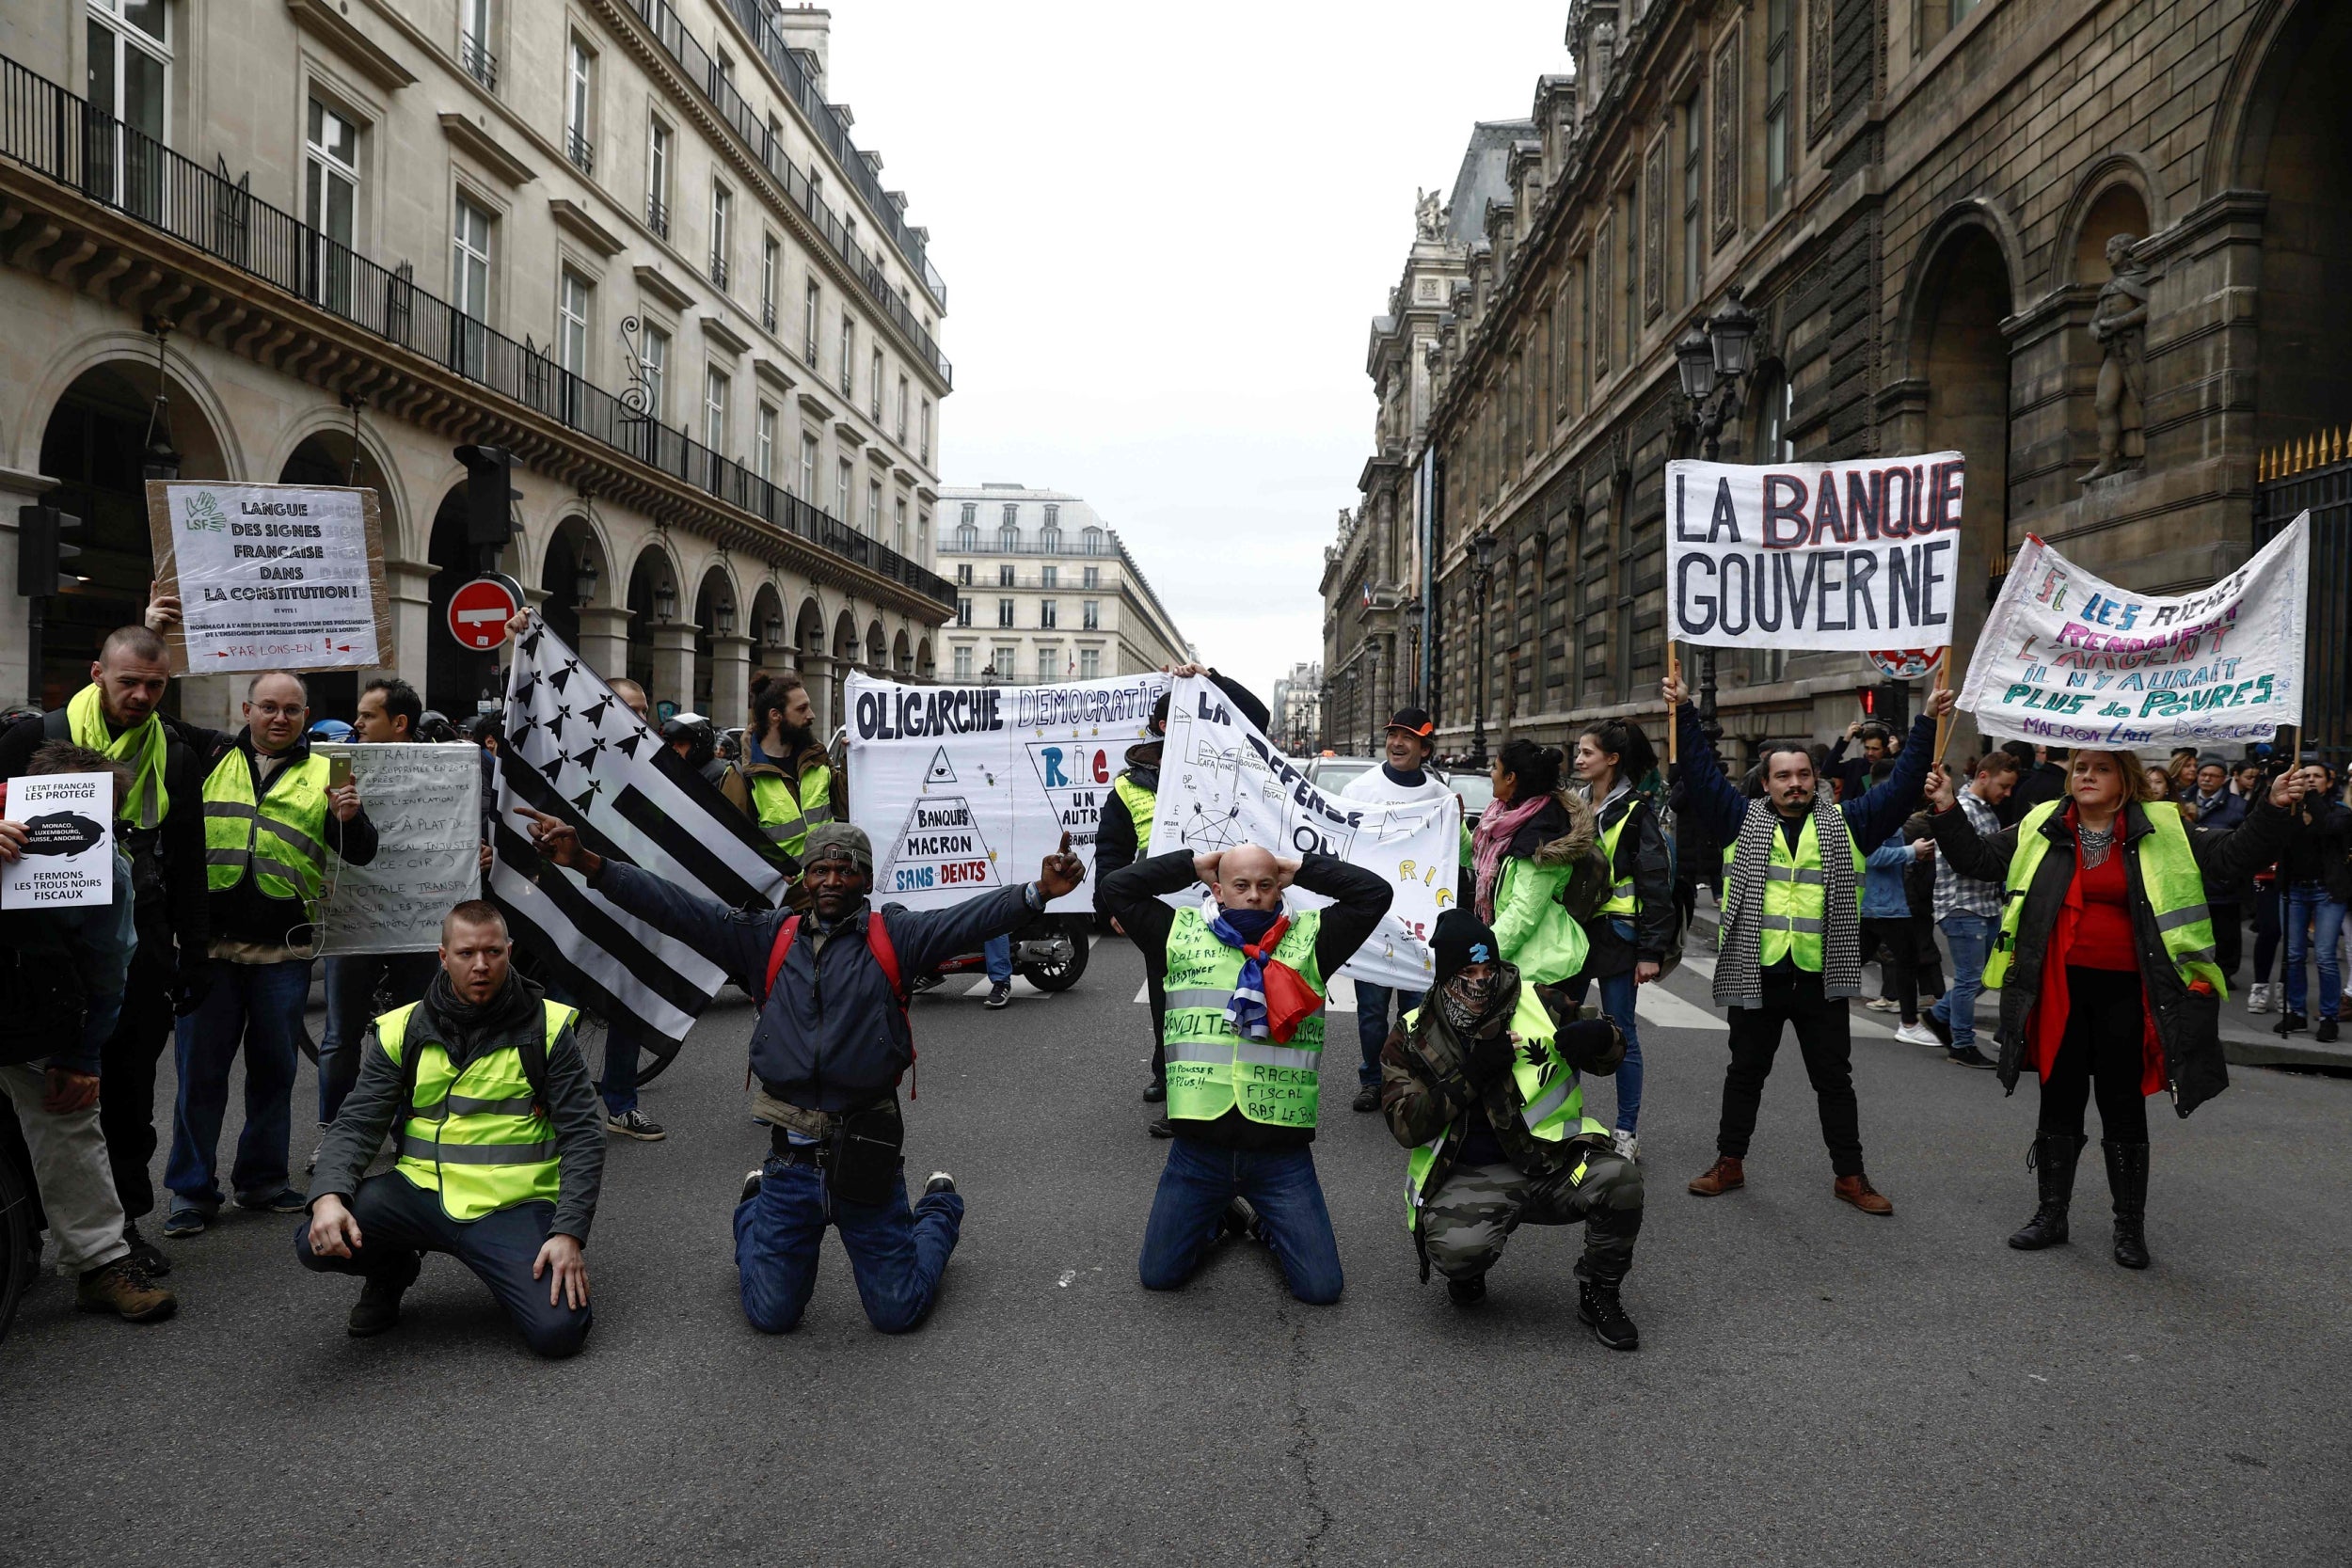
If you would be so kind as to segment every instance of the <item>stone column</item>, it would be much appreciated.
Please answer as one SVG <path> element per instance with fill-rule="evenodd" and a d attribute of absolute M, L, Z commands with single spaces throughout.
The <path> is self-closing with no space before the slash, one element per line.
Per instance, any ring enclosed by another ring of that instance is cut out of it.
<path fill-rule="evenodd" d="M 794 666 L 802 676 L 814 710 L 812 727 L 821 741 L 828 736 L 837 721 L 832 711 L 832 658 L 827 655 L 804 651 L 799 653 Z"/>
<path fill-rule="evenodd" d="M 436 633 L 430 604 L 430 581 L 438 569 L 430 562 L 386 560 L 387 584 L 394 641 L 392 649 L 378 652 L 389 655 L 385 669 L 409 682 L 421 692 L 426 690 L 430 640 Z"/>
<path fill-rule="evenodd" d="M 42 693 L 32 688 L 29 602 L 13 592 L 13 579 L 2 585 L 9 591 L 0 594 L 0 708 L 24 703 L 40 708 L 48 706 Z M 12 563 L 16 559 L 19 507 L 35 503 L 56 487 L 56 483 L 31 472 L 0 467 L 0 563 Z"/>
<path fill-rule="evenodd" d="M 651 630 L 654 648 L 653 689 L 647 694 L 658 719 L 661 703 L 667 701 L 675 705 L 673 711 L 684 711 L 691 708 L 693 667 L 698 628 L 689 623 L 668 623 L 655 626 Z"/>
<path fill-rule="evenodd" d="M 743 725 L 747 721 L 753 638 L 741 635 L 713 635 L 713 685 L 710 718 L 721 728 Z"/>
<path fill-rule="evenodd" d="M 588 606 L 578 610 L 580 657 L 607 681 L 627 676 L 630 611 L 621 608 Z"/>

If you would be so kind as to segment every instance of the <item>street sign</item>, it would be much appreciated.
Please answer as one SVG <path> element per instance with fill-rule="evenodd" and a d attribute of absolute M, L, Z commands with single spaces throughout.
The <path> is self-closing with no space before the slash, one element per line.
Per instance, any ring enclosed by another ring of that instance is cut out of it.
<path fill-rule="evenodd" d="M 461 646 L 475 651 L 490 649 L 503 641 L 506 625 L 522 607 L 521 595 L 512 580 L 501 576 L 485 576 L 459 586 L 448 603 L 448 628 Z"/>
<path fill-rule="evenodd" d="M 1939 648 L 1922 649 L 1873 650 L 1867 656 L 1881 671 L 1893 679 L 1901 680 L 1915 679 L 1929 673 L 1945 651 Z"/>

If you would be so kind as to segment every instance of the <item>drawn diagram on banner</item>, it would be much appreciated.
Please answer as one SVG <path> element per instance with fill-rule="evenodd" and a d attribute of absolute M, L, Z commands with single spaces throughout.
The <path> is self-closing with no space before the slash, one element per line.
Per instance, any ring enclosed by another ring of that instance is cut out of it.
<path fill-rule="evenodd" d="M 886 893 L 920 892 L 945 888 L 977 889 L 1003 885 L 997 870 L 997 856 L 983 838 L 968 798 L 961 796 L 927 797 L 914 801 L 877 879 L 878 890 Z"/>
<path fill-rule="evenodd" d="M 1185 788 L 1201 794 L 1182 830 L 1183 841 L 1200 854 L 1232 847 L 1248 838 L 1241 799 L 1254 787 L 1264 805 L 1280 812 L 1282 853 L 1293 857 L 1314 852 L 1346 859 L 1352 850 L 1357 832 L 1337 806 L 1327 812 L 1305 805 L 1269 769 L 1263 758 L 1248 746 L 1218 750 L 1204 739 L 1196 739 L 1195 761 L 1184 769 Z M 1398 837 L 1411 831 L 1400 828 Z"/>
<path fill-rule="evenodd" d="M 927 785 L 958 783 L 958 778 L 944 745 L 936 749 L 928 769 L 925 782 Z"/>
<path fill-rule="evenodd" d="M 1042 793 L 1055 813 L 1061 829 L 1070 833 L 1073 848 L 1093 844 L 1097 832 L 1101 810 L 1111 790 L 1120 761 L 1109 749 L 1086 741 L 1057 740 L 1026 743 L 1025 748 Z"/>
<path fill-rule="evenodd" d="M 1239 805 L 1227 805 L 1221 814 L 1210 810 L 1201 802 L 1195 801 L 1192 813 L 1180 831 L 1184 845 L 1197 854 L 1217 852 L 1237 847 L 1248 840 L 1247 830 L 1241 819 Z"/>

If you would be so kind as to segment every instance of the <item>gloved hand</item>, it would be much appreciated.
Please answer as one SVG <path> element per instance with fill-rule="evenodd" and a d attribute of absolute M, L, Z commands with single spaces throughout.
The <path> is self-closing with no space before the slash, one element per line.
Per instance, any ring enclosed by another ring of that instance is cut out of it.
<path fill-rule="evenodd" d="M 1465 1057 L 1464 1074 L 1473 1088 L 1482 1092 L 1510 1069 L 1518 1041 L 1508 1030 L 1498 1030 L 1494 1035 L 1475 1040 Z"/>
<path fill-rule="evenodd" d="M 175 1015 L 184 1017 L 193 1013 L 209 995 L 216 980 L 215 967 L 209 960 L 200 959 L 191 962 L 183 962 L 172 993 Z"/>
<path fill-rule="evenodd" d="M 1580 1073 L 1590 1076 L 1613 1076 L 1624 1061 L 1626 1043 L 1616 1024 L 1605 1017 L 1597 1020 L 1573 1022 L 1563 1026 L 1556 1040 L 1560 1055 Z"/>

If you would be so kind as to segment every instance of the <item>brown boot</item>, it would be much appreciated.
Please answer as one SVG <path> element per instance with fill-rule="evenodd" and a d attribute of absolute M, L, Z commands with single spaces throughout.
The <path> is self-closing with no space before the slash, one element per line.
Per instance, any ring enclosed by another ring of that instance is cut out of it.
<path fill-rule="evenodd" d="M 1867 1213 L 1879 1216 L 1890 1216 L 1894 1211 L 1891 1201 L 1875 1190 L 1866 1175 L 1837 1177 L 1833 1187 L 1836 1197 L 1851 1204 Z"/>
<path fill-rule="evenodd" d="M 1721 1156 L 1705 1173 L 1690 1181 L 1688 1190 L 1693 1195 L 1709 1197 L 1744 1186 L 1744 1176 L 1741 1159 L 1728 1156 Z"/>
<path fill-rule="evenodd" d="M 79 1279 L 77 1307 L 87 1312 L 112 1312 L 128 1322 L 140 1323 L 159 1320 L 174 1314 L 178 1304 L 175 1293 L 157 1284 L 128 1257 L 83 1274 Z"/>

